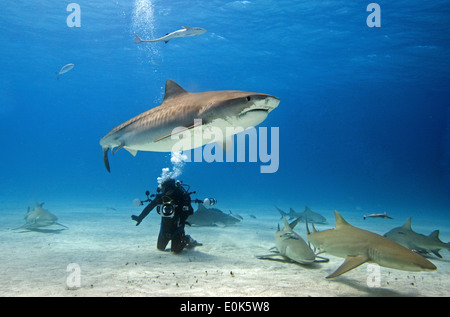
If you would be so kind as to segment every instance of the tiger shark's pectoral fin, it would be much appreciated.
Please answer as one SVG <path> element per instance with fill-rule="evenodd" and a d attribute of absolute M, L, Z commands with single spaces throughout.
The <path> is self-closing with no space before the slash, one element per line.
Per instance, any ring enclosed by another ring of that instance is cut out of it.
<path fill-rule="evenodd" d="M 344 262 L 335 272 L 330 275 L 326 277 L 328 279 L 337 277 L 359 266 L 368 261 L 370 259 L 366 256 L 360 255 L 356 255 L 358 256 L 347 256 Z"/>
<path fill-rule="evenodd" d="M 119 150 L 124 147 L 124 144 L 120 144 L 120 145 L 115 148 L 116 149 L 111 150 L 112 155 L 116 155 L 114 154 Z"/>
<path fill-rule="evenodd" d="M 108 172 L 110 172 L 110 167 L 109 163 L 108 156 L 109 147 L 103 147 L 103 158 L 105 166 Z"/>
<path fill-rule="evenodd" d="M 202 121 L 200 120 L 199 120 L 192 125 L 188 127 L 185 127 L 169 134 L 159 138 L 155 139 L 153 142 L 157 142 L 162 140 L 173 136 L 174 135 L 178 135 L 176 134 L 182 133 L 189 130 L 202 125 Z"/>
<path fill-rule="evenodd" d="M 125 147 L 125 151 L 126 149 L 131 155 L 136 156 L 136 155 L 138 151 L 139 150 L 135 150 L 131 149 Z"/>

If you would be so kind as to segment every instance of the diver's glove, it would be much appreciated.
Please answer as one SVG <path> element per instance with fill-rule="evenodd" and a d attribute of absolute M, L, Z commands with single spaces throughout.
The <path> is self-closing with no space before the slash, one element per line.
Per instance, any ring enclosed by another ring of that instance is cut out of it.
<path fill-rule="evenodd" d="M 142 219 L 139 217 L 135 215 L 133 215 L 132 214 L 131 219 L 137 222 L 136 225 L 137 226 L 141 223 Z"/>

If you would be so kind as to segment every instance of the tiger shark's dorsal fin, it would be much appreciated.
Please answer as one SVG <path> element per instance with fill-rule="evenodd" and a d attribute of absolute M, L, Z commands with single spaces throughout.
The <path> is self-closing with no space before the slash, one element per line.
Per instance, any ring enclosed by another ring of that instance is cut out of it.
<path fill-rule="evenodd" d="M 334 211 L 335 215 L 336 225 L 336 229 L 343 226 L 350 226 L 350 225 L 336 210 Z"/>
<path fill-rule="evenodd" d="M 409 217 L 406 221 L 404 225 L 402 226 L 403 228 L 408 230 L 412 230 L 411 225 L 411 217 Z"/>
<path fill-rule="evenodd" d="M 179 85 L 173 81 L 169 79 L 166 82 L 165 89 L 165 93 L 164 100 L 166 100 L 173 97 L 188 93 L 188 92 Z"/>

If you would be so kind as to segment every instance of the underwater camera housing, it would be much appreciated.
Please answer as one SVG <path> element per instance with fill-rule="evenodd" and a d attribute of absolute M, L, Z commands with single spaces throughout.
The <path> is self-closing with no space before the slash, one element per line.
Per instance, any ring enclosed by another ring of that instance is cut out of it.
<path fill-rule="evenodd" d="M 150 195 L 150 192 L 147 190 L 145 193 L 145 194 L 147 197 L 147 199 L 143 201 L 142 201 L 138 198 L 133 199 L 133 205 L 136 207 L 142 206 L 145 202 L 149 202 L 153 201 L 149 198 L 151 197 L 155 197 L 155 195 L 154 194 Z"/>
<path fill-rule="evenodd" d="M 204 206 L 212 206 L 216 204 L 217 204 L 217 200 L 214 198 L 205 198 L 202 203 L 203 203 Z"/>
<path fill-rule="evenodd" d="M 158 205 L 157 208 L 157 213 L 161 215 L 163 217 L 168 217 L 172 218 L 174 215 L 175 209 L 177 206 L 171 203 L 165 203 L 161 205 Z"/>

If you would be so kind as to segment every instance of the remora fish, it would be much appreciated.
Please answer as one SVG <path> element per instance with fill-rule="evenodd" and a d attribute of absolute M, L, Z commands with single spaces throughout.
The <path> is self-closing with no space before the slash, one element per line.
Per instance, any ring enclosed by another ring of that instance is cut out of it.
<path fill-rule="evenodd" d="M 375 262 L 381 266 L 408 271 L 424 271 L 436 270 L 436 266 L 422 256 L 395 242 L 377 234 L 361 229 L 354 227 L 347 223 L 339 213 L 335 210 L 336 228 L 319 232 L 314 229 L 313 233 L 308 232 L 307 238 L 312 244 L 322 252 L 326 252 L 335 256 L 345 258 L 344 263 L 333 273 L 326 278 L 333 278 L 341 275 L 367 262 Z"/>
<path fill-rule="evenodd" d="M 75 64 L 69 63 L 71 64 L 68 64 L 62 67 L 60 71 L 58 72 L 56 72 L 57 78 L 58 80 L 60 75 L 66 73 L 72 69 L 73 69 L 74 65 Z"/>
<path fill-rule="evenodd" d="M 382 213 L 373 213 L 366 216 L 365 214 L 364 216 L 364 220 L 366 220 L 366 218 L 378 218 L 389 219 L 393 219 L 392 217 L 388 216 L 386 212 Z"/>
<path fill-rule="evenodd" d="M 264 121 L 270 112 L 278 106 L 280 100 L 276 97 L 267 94 L 228 90 L 222 91 L 211 91 L 199 93 L 190 93 L 171 80 L 167 80 L 165 90 L 165 96 L 161 105 L 151 109 L 123 123 L 112 130 L 100 140 L 105 166 L 109 173 L 110 169 L 108 158 L 108 150 L 116 148 L 112 153 L 117 152 L 120 148 L 124 148 L 134 156 L 140 151 L 172 152 L 175 144 L 180 141 L 170 136 L 189 131 L 195 132 L 194 128 L 199 128 L 203 130 L 215 128 L 220 128 L 227 139 L 219 140 L 203 137 L 200 144 L 196 144 L 193 133 L 191 133 L 192 140 L 189 144 L 191 148 L 209 143 L 216 142 L 221 143 L 222 148 L 227 148 L 233 141 L 227 133 L 228 128 L 241 128 L 246 129 L 257 125 Z M 237 130 L 234 134 L 241 131 Z"/>
<path fill-rule="evenodd" d="M 67 228 L 67 227 L 57 222 L 58 218 L 48 210 L 43 208 L 44 203 L 38 204 L 36 201 L 35 207 L 32 211 L 28 206 L 28 210 L 24 218 L 25 220 L 25 224 L 13 230 L 19 229 L 23 229 L 39 231 L 37 228 L 45 227 L 53 225 L 58 225 Z"/>
<path fill-rule="evenodd" d="M 411 226 L 411 218 L 408 218 L 403 226 L 395 228 L 386 233 L 384 236 L 404 246 L 409 249 L 414 250 L 418 252 L 423 254 L 427 254 L 429 250 L 438 257 L 441 258 L 443 257 L 439 254 L 440 249 L 445 249 L 450 250 L 450 243 L 446 243 L 442 242 L 439 238 L 439 230 L 435 230 L 428 236 L 414 232 Z"/>
<path fill-rule="evenodd" d="M 190 225 L 203 226 L 216 226 L 221 225 L 223 226 L 232 225 L 240 222 L 241 220 L 229 214 L 225 214 L 225 213 L 216 208 L 207 208 L 200 204 L 199 203 L 197 211 L 188 217 L 187 221 Z"/>
<path fill-rule="evenodd" d="M 167 43 L 172 39 L 178 37 L 184 37 L 195 36 L 200 35 L 206 32 L 206 29 L 195 27 L 182 26 L 183 29 L 182 29 L 169 33 L 162 37 L 157 39 L 149 40 L 142 40 L 136 33 L 135 38 L 135 43 L 137 44 L 143 42 L 154 42 L 163 41 Z"/>
<path fill-rule="evenodd" d="M 256 257 L 262 259 L 272 259 L 273 257 L 280 256 L 291 261 L 296 262 L 302 264 L 310 264 L 316 261 L 316 256 L 312 249 L 308 245 L 297 233 L 293 231 L 300 218 L 297 219 L 290 224 L 288 222 L 285 215 L 284 217 L 283 215 L 284 227 L 281 231 L 278 225 L 278 230 L 275 234 L 274 237 L 276 245 L 276 250 L 274 254 L 264 255 Z"/>

